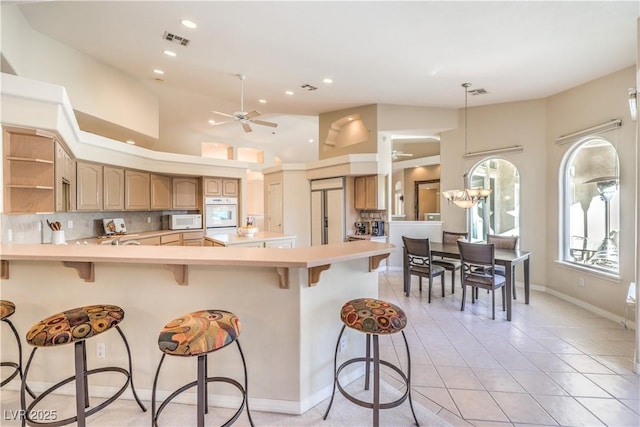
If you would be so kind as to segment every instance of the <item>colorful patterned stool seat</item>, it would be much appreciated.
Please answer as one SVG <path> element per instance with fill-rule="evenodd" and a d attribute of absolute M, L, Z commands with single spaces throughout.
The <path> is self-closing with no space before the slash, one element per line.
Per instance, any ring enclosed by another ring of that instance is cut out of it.
<path fill-rule="evenodd" d="M 159 349 L 167 354 L 178 356 L 196 356 L 214 351 L 233 343 L 240 335 L 241 327 L 239 318 L 231 312 L 220 310 L 202 310 L 187 314 L 171 321 L 161 331 L 158 340 Z"/>
<path fill-rule="evenodd" d="M 379 335 L 396 333 L 403 330 L 408 322 L 404 311 L 395 305 L 381 300 L 365 298 L 351 300 L 344 304 L 341 310 L 341 320 L 347 326 L 362 332 Z"/>
<path fill-rule="evenodd" d="M 160 414 L 175 397 L 187 390 L 196 387 L 197 391 L 196 426 L 205 427 L 205 416 L 208 412 L 208 382 L 220 382 L 229 384 L 235 387 L 242 395 L 242 402 L 234 414 L 221 425 L 228 426 L 237 420 L 245 407 L 250 425 L 253 426 L 248 401 L 248 380 L 246 363 L 239 340 L 241 329 L 240 319 L 234 314 L 224 310 L 208 309 L 189 313 L 171 321 L 161 330 L 158 339 L 158 346 L 163 353 L 157 368 L 153 383 L 152 396 L 152 426 L 157 427 Z M 156 408 L 156 395 L 159 376 L 166 355 L 186 357 L 197 356 L 197 378 L 174 391 Z M 242 360 L 244 375 L 244 385 L 232 378 L 219 376 L 208 377 L 207 355 L 212 352 L 223 348 L 235 342 Z"/>
<path fill-rule="evenodd" d="M 29 344 L 38 347 L 43 347 L 67 344 L 92 337 L 108 330 L 119 323 L 124 319 L 124 312 L 120 307 L 112 305 L 92 305 L 71 309 L 51 316 L 35 324 L 28 332 L 26 337 Z"/>
<path fill-rule="evenodd" d="M 407 324 L 407 318 L 403 310 L 392 303 L 372 298 L 362 298 L 349 301 L 342 306 L 340 316 L 343 325 L 337 339 L 334 356 L 334 374 L 333 389 L 328 408 L 325 413 L 323 419 L 327 419 L 334 400 L 336 389 L 347 399 L 354 404 L 373 410 L 372 426 L 379 427 L 379 413 L 381 409 L 390 409 L 398 406 L 408 399 L 415 424 L 419 426 L 412 403 L 411 394 L 411 361 L 410 352 L 404 329 Z M 372 401 L 368 401 L 357 398 L 345 389 L 339 380 L 341 372 L 350 365 L 364 362 L 364 389 L 369 391 L 370 375 L 371 370 L 373 375 L 373 386 Z M 403 335 L 407 356 L 406 374 L 397 366 L 380 358 L 379 345 L 379 335 L 390 335 L 399 332 Z M 338 354 L 342 337 L 347 327 L 359 332 L 366 334 L 366 356 L 348 359 L 338 366 Z M 380 370 L 381 366 L 391 369 L 404 383 L 406 387 L 404 393 L 394 401 L 380 402 Z"/>
<path fill-rule="evenodd" d="M 118 325 L 124 318 L 124 310 L 118 306 L 102 304 L 78 307 L 55 314 L 40 321 L 31 327 L 26 336 L 27 342 L 34 347 L 26 365 L 21 390 L 21 407 L 24 412 L 24 422 L 30 425 L 47 425 L 54 427 L 75 423 L 80 427 L 85 427 L 87 417 L 103 409 L 117 399 L 130 386 L 135 399 L 141 409 L 146 411 L 134 388 L 132 376 L 132 360 L 129 346 L 124 334 Z M 27 378 L 30 366 L 37 350 L 63 345 L 73 343 L 74 351 L 74 375 L 64 379 L 55 384 L 37 396 L 33 396 L 34 400 L 27 405 L 25 391 L 29 391 L 27 383 Z M 115 366 L 102 367 L 94 369 L 87 369 L 86 351 L 86 340 L 113 328 L 118 332 L 124 344 L 128 358 L 128 369 Z M 40 412 L 36 408 L 46 396 L 70 382 L 75 382 L 76 415 L 68 418 L 47 422 L 32 419 L 31 416 Z M 95 406 L 90 406 L 88 377 L 92 374 L 111 372 L 121 374 L 125 379 L 124 384 L 113 394 L 105 400 Z"/>
<path fill-rule="evenodd" d="M 10 317 L 15 311 L 15 305 L 13 302 L 6 300 L 0 300 L 0 320 L 4 320 L 6 318 Z"/>

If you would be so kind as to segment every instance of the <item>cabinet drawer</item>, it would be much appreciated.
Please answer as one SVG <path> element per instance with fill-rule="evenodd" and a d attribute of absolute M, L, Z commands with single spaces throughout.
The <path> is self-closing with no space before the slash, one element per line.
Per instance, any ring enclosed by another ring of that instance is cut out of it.
<path fill-rule="evenodd" d="M 182 235 L 183 240 L 196 240 L 203 239 L 204 235 L 204 231 L 196 231 L 192 232 L 183 232 Z"/>
<path fill-rule="evenodd" d="M 142 245 L 160 245 L 161 243 L 161 238 L 158 236 L 154 237 L 151 237 L 147 238 L 137 239 L 140 243 Z"/>
<path fill-rule="evenodd" d="M 175 242 L 179 243 L 180 239 L 180 233 L 175 233 L 171 234 L 160 236 L 160 241 L 162 245 L 163 245 Z"/>
<path fill-rule="evenodd" d="M 276 241 L 266 241 L 265 243 L 265 247 L 272 248 L 292 248 L 293 246 L 293 241 L 291 240 L 278 240 Z"/>

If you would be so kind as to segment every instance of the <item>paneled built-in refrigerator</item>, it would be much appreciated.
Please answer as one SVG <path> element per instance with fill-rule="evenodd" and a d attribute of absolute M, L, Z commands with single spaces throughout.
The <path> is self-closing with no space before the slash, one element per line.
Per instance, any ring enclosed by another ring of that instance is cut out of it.
<path fill-rule="evenodd" d="M 333 243 L 344 242 L 345 234 L 345 202 L 344 177 L 335 178 L 316 180 L 311 181 L 311 242 L 312 246 Z"/>

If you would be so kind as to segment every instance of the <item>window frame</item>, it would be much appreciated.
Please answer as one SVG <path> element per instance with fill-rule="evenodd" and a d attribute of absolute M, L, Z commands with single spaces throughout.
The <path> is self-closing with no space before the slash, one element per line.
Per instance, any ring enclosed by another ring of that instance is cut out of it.
<path fill-rule="evenodd" d="M 571 213 L 570 186 L 571 182 L 570 171 L 574 159 L 581 148 L 590 143 L 596 141 L 608 143 L 615 154 L 615 158 L 618 183 L 618 195 L 620 195 L 621 188 L 620 177 L 620 161 L 617 146 L 611 141 L 601 136 L 596 135 L 592 135 L 587 137 L 580 139 L 571 144 L 563 155 L 558 173 L 558 205 L 559 207 L 558 218 L 559 229 L 558 234 L 558 256 L 556 262 L 561 265 L 593 275 L 616 281 L 620 279 L 620 256 L 618 259 L 618 271 L 616 271 L 584 263 L 573 261 L 570 253 L 571 231 L 571 223 L 570 219 Z M 620 218 L 618 214 L 618 223 L 620 222 Z M 620 208 L 618 204 L 618 213 Z"/>

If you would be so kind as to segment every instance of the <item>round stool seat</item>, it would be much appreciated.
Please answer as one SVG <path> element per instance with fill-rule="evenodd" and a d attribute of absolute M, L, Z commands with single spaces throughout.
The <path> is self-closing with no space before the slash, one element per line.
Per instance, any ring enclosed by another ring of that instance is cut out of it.
<path fill-rule="evenodd" d="M 365 298 L 351 300 L 344 304 L 341 310 L 341 319 L 344 324 L 349 327 L 365 333 L 378 335 L 391 334 L 402 331 L 405 327 L 407 323 L 407 318 L 403 310 L 395 305 L 381 300 Z"/>
<path fill-rule="evenodd" d="M 201 310 L 184 315 L 171 321 L 161 330 L 158 340 L 158 344 L 161 351 L 167 354 L 179 356 L 196 356 L 214 351 L 234 342 L 239 337 L 241 330 L 240 320 L 235 314 L 222 310 Z"/>
<path fill-rule="evenodd" d="M 6 318 L 10 317 L 15 311 L 15 304 L 10 301 L 6 300 L 0 300 L 0 320 L 4 320 Z"/>
<path fill-rule="evenodd" d="M 72 309 L 53 315 L 35 324 L 28 332 L 26 337 L 29 344 L 38 347 L 56 346 L 84 340 L 106 331 L 115 326 L 124 319 L 124 311 L 120 307 L 112 305 L 92 305 Z"/>

